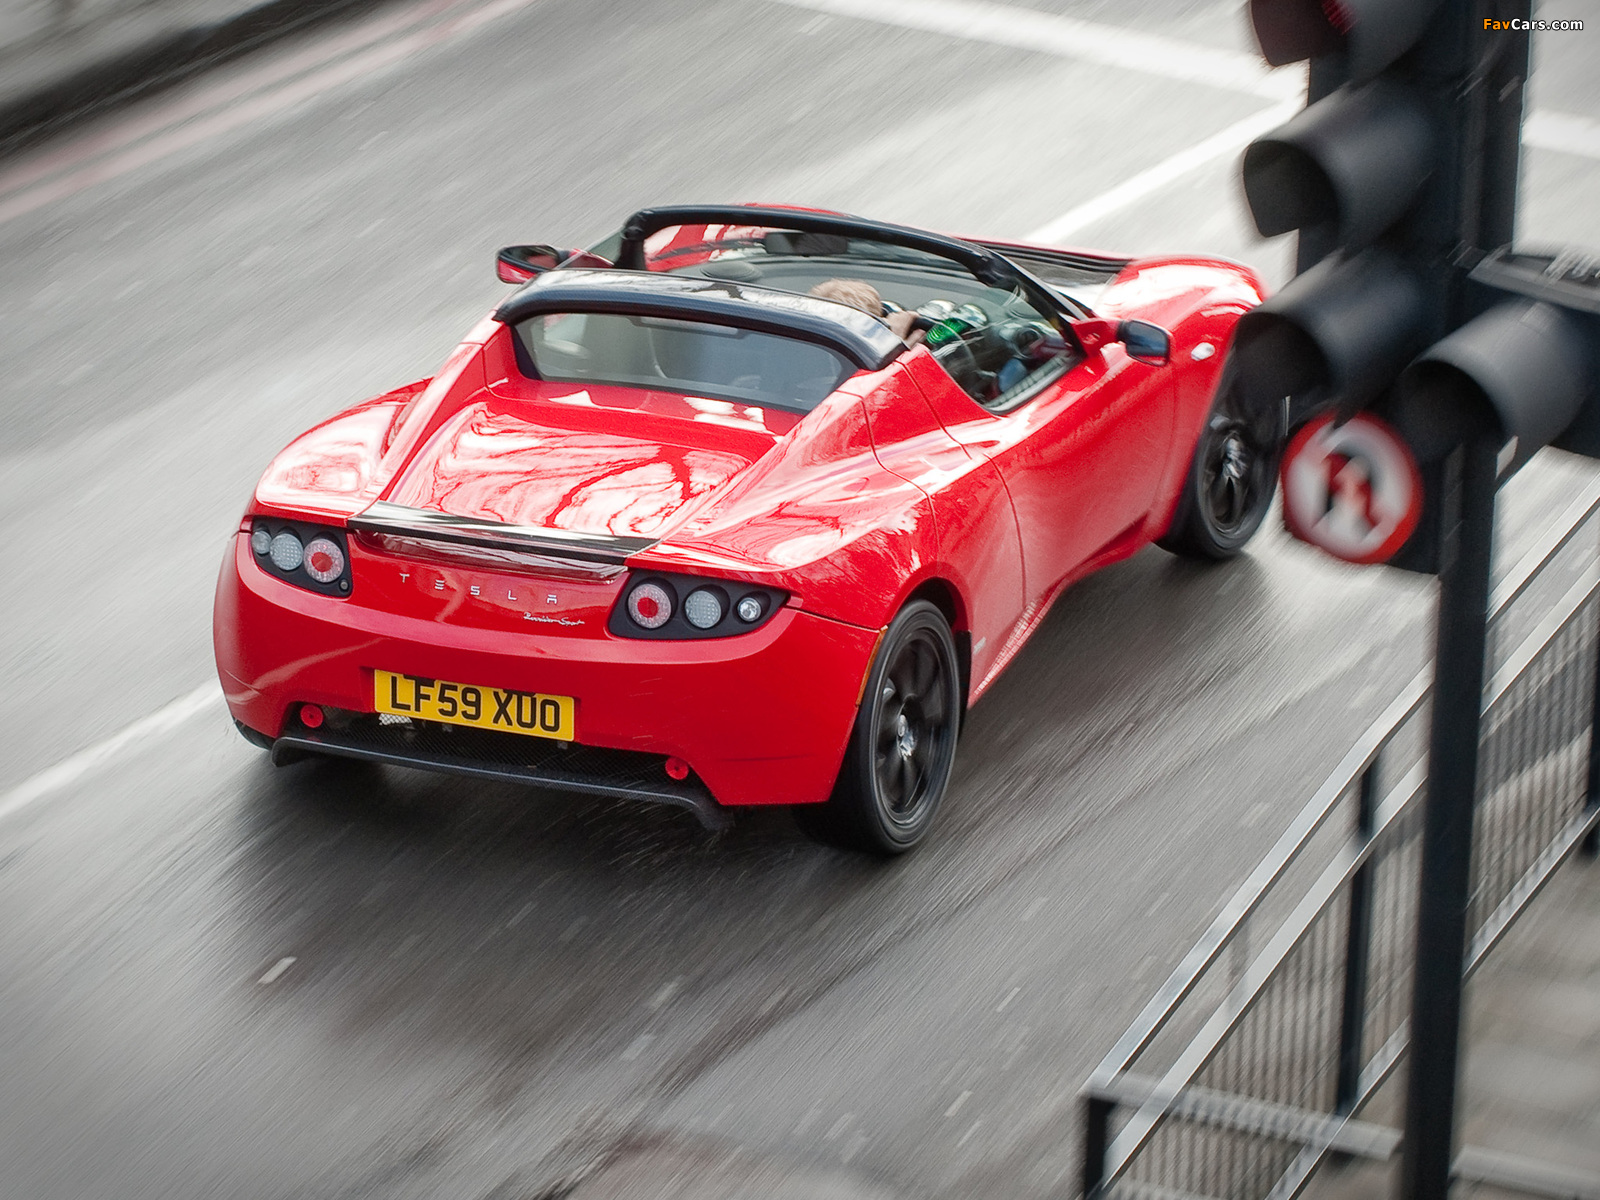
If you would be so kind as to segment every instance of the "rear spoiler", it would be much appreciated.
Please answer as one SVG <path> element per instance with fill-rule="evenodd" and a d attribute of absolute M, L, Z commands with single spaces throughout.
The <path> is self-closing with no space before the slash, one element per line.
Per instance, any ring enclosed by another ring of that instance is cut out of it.
<path fill-rule="evenodd" d="M 654 546 L 659 539 L 602 534 L 579 533 L 568 530 L 510 524 L 488 519 L 461 516 L 386 502 L 379 501 L 347 520 L 348 529 L 360 533 L 514 552 L 621 567 L 630 556 Z"/>

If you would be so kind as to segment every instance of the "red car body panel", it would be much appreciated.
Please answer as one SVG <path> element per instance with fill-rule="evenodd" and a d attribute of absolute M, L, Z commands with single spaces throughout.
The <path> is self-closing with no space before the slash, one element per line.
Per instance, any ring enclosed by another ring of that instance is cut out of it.
<path fill-rule="evenodd" d="M 1130 263 L 1097 297 L 1099 315 L 1153 320 L 1173 335 L 1169 366 L 1135 363 L 1117 343 L 1091 353 L 1033 400 L 1005 413 L 975 403 L 922 346 L 851 377 L 806 415 L 667 392 L 532 380 L 519 369 L 511 329 L 490 317 L 472 331 L 435 376 L 352 407 L 300 436 L 268 466 L 218 582 L 214 631 L 218 667 L 232 716 L 260 739 L 280 738 L 307 704 L 353 714 L 373 713 L 374 670 L 574 697 L 579 744 L 681 758 L 719 805 L 810 803 L 827 799 L 842 758 L 875 644 L 894 614 L 919 590 L 944 604 L 968 662 L 968 704 L 991 685 L 1063 588 L 1095 567 L 1135 552 L 1169 527 L 1237 317 L 1264 297 L 1260 281 L 1247 268 L 1207 258 L 1171 258 Z M 338 527 L 379 500 L 417 510 L 577 533 L 655 539 L 612 578 L 552 578 L 463 558 L 397 555 L 349 536 L 350 595 L 318 595 L 265 571 L 249 549 L 250 520 L 268 516 Z M 652 570 L 774 588 L 788 595 L 781 611 L 749 633 L 701 640 L 645 640 L 613 634 L 606 624 L 629 580 Z"/>
<path fill-rule="evenodd" d="M 219 672 L 229 710 L 245 726 L 276 737 L 283 731 L 290 704 L 308 703 L 342 710 L 372 711 L 373 670 L 577 697 L 578 735 L 587 745 L 682 757 L 721 804 L 736 805 L 805 803 L 827 796 L 839 767 L 865 664 L 878 634 L 787 607 L 762 628 L 744 638 L 682 643 L 580 638 L 557 632 L 527 634 L 519 610 L 497 602 L 507 593 L 528 597 L 528 577 L 415 563 L 403 582 L 391 561 L 353 563 L 365 594 L 360 605 L 312 594 L 260 571 L 241 532 L 219 581 L 214 614 Z M 567 616 L 606 612 L 615 598 L 614 584 L 609 595 L 587 588 L 557 611 Z M 750 697 L 768 695 L 781 704 L 781 720 L 771 705 L 751 703 Z M 490 598 L 471 600 L 469 578 Z M 386 589 L 365 585 L 392 576 Z M 231 636 L 237 628 L 251 631 L 247 639 Z"/>

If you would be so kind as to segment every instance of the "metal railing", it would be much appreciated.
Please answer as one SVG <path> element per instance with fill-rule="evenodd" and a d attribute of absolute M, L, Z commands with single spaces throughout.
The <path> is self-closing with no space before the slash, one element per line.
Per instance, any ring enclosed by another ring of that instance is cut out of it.
<path fill-rule="evenodd" d="M 1355 1118 L 1400 1061 L 1407 1047 L 1431 667 L 1418 675 L 1359 739 L 1091 1076 L 1085 1087 L 1083 1190 L 1093 1200 L 1296 1197 L 1329 1155 L 1388 1159 L 1399 1143 L 1397 1131 Z M 1600 525 L 1600 494 L 1577 502 L 1494 591 L 1476 810 L 1467 974 L 1474 971 L 1558 866 L 1581 845 L 1592 851 L 1600 813 L 1600 739 L 1594 736 L 1600 628 L 1600 569 L 1595 560 Z M 1517 1187 L 1477 1152 L 1463 1156 L 1502 1187 Z M 1252 938 L 1263 928 L 1267 937 L 1252 954 Z"/>

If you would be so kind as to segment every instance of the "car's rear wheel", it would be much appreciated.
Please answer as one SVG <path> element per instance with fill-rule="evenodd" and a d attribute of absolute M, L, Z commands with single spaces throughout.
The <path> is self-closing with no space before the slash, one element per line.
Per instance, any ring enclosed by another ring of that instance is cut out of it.
<path fill-rule="evenodd" d="M 1271 504 L 1276 483 L 1277 447 L 1263 439 L 1248 424 L 1220 409 L 1212 411 L 1197 443 L 1171 527 L 1158 544 L 1177 555 L 1204 560 L 1224 560 L 1238 555 L 1260 526 Z"/>
<path fill-rule="evenodd" d="M 889 625 L 873 662 L 841 769 L 830 799 L 821 805 L 795 806 L 796 820 L 809 835 L 831 843 L 882 854 L 898 854 L 912 848 L 924 837 L 941 803 L 952 771 L 963 700 L 955 644 L 947 621 L 936 605 L 920 600 L 907 605 Z"/>

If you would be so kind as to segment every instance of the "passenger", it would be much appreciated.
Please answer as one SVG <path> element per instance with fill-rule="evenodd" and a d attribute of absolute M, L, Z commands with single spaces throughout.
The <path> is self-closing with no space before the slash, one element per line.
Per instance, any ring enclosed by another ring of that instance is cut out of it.
<path fill-rule="evenodd" d="M 893 332 L 912 347 L 920 343 L 925 339 L 924 331 L 912 328 L 918 317 L 915 312 L 904 310 L 888 311 L 878 291 L 866 281 L 836 278 L 824 281 L 810 289 L 810 295 L 849 305 L 885 322 Z"/>

